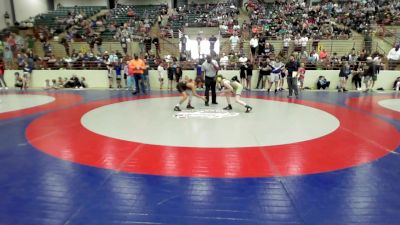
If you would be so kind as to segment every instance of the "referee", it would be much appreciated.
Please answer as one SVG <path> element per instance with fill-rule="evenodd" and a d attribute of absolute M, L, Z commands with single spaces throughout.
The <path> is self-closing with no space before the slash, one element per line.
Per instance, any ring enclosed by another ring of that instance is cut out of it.
<path fill-rule="evenodd" d="M 205 95 L 206 99 L 205 106 L 209 106 L 209 92 L 211 88 L 212 98 L 212 104 L 218 104 L 216 101 L 216 84 L 215 77 L 217 74 L 218 69 L 219 71 L 219 66 L 216 60 L 212 60 L 211 56 L 209 55 L 208 55 L 205 62 L 202 65 L 202 69 L 205 80 Z"/>

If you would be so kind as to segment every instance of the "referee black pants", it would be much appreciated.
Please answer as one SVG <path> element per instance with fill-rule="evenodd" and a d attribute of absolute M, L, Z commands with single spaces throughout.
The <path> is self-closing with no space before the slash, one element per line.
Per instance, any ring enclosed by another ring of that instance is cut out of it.
<path fill-rule="evenodd" d="M 214 77 L 207 77 L 206 75 L 205 80 L 205 93 L 206 101 L 209 102 L 209 92 L 211 88 L 212 98 L 212 103 L 216 103 L 216 82 Z"/>

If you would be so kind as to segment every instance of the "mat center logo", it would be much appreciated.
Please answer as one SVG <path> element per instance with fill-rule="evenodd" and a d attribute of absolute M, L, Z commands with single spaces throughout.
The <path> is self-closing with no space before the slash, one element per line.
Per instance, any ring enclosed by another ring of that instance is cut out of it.
<path fill-rule="evenodd" d="M 240 115 L 236 112 L 232 112 L 220 109 L 197 109 L 195 110 L 186 110 L 179 112 L 174 115 L 175 118 L 182 119 L 200 118 L 209 119 L 217 119 L 233 117 Z"/>

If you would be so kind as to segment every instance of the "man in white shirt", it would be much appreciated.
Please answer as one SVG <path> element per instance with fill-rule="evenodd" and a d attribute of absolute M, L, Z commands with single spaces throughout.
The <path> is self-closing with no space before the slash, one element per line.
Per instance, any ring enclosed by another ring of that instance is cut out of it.
<path fill-rule="evenodd" d="M 307 48 L 308 38 L 307 36 L 303 36 L 305 37 L 301 37 L 300 40 L 301 45 L 302 49 L 302 52 L 306 51 Z"/>
<path fill-rule="evenodd" d="M 396 45 L 395 47 L 390 50 L 387 56 L 387 57 L 389 61 L 389 70 L 394 70 L 399 62 L 400 60 L 400 45 Z"/>
<path fill-rule="evenodd" d="M 221 57 L 220 62 L 221 67 L 222 67 L 225 71 L 229 63 L 229 59 L 227 55 L 224 54 L 226 53 L 223 53 L 223 57 Z"/>
<path fill-rule="evenodd" d="M 160 63 L 157 68 L 158 74 L 158 79 L 160 83 L 160 90 L 164 89 L 163 88 L 164 79 L 165 73 L 165 61 L 164 61 Z"/>
<path fill-rule="evenodd" d="M 208 55 L 205 62 L 202 65 L 202 69 L 204 77 L 205 83 L 205 93 L 206 101 L 205 105 L 209 107 L 209 92 L 211 88 L 212 96 L 212 104 L 218 104 L 216 100 L 216 84 L 215 77 L 217 74 L 218 69 L 219 71 L 219 66 L 216 60 L 213 60 L 210 55 Z"/>
<path fill-rule="evenodd" d="M 286 35 L 283 40 L 283 49 L 286 54 L 288 52 L 289 46 L 291 39 L 288 35 Z"/>
<path fill-rule="evenodd" d="M 234 50 L 235 50 L 236 47 L 240 40 L 236 33 L 235 33 L 230 37 L 229 41 L 230 39 L 231 45 L 231 49 Z"/>
<path fill-rule="evenodd" d="M 250 43 L 251 55 L 252 61 L 254 61 L 254 57 L 256 56 L 256 49 L 258 46 L 258 38 L 256 34 L 254 37 L 253 35 L 253 39 L 252 37 L 250 41 L 249 45 Z"/>

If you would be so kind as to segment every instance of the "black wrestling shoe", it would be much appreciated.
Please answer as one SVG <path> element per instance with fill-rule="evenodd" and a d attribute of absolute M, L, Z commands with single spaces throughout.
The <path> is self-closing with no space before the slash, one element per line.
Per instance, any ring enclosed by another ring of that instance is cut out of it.
<path fill-rule="evenodd" d="M 247 105 L 244 107 L 246 107 L 246 111 L 244 112 L 249 113 L 251 110 L 252 112 L 252 107 L 251 107 Z"/>
<path fill-rule="evenodd" d="M 181 111 L 181 109 L 177 106 L 175 106 L 174 109 L 174 111 Z"/>
<path fill-rule="evenodd" d="M 188 106 L 185 108 L 190 109 L 194 109 L 194 107 L 190 105 L 186 105 Z"/>
<path fill-rule="evenodd" d="M 226 110 L 232 110 L 232 106 L 230 105 L 229 105 L 226 107 L 222 109 Z"/>

